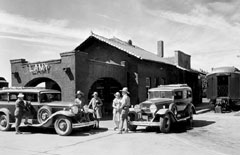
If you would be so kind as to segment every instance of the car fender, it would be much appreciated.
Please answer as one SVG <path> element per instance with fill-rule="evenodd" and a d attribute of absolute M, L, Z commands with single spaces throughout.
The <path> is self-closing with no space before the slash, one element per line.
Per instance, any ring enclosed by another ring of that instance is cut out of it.
<path fill-rule="evenodd" d="M 164 115 L 168 113 L 170 113 L 172 112 L 168 109 L 160 109 L 155 113 L 158 115 Z"/>
<path fill-rule="evenodd" d="M 196 115 L 196 109 L 194 105 L 192 103 L 191 107 L 194 115 L 195 113 Z"/>
<path fill-rule="evenodd" d="M 72 117 L 76 115 L 71 112 L 72 111 L 60 110 L 62 111 L 58 111 L 54 113 L 46 120 L 40 124 L 33 125 L 33 126 L 38 127 L 40 127 L 47 123 L 49 122 L 47 121 L 51 121 L 50 120 L 57 117 L 58 116 L 63 116 Z"/>

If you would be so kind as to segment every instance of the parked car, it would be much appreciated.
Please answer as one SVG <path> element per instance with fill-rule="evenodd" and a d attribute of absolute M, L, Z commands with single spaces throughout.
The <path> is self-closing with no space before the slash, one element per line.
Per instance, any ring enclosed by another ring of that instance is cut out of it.
<path fill-rule="evenodd" d="M 77 105 L 72 102 L 65 102 L 61 101 L 61 93 L 60 91 L 34 87 L 15 87 L 11 88 L 4 88 L 0 90 L 0 130 L 5 131 L 10 130 L 11 126 L 14 124 L 15 120 L 14 114 L 15 108 L 15 102 L 19 93 L 24 93 L 24 100 L 30 101 L 31 105 L 27 108 L 28 112 L 29 121 L 31 121 L 31 126 L 36 127 L 43 127 L 47 128 L 50 127 L 54 127 L 57 134 L 64 136 L 69 135 L 72 131 L 72 129 L 78 128 L 89 127 L 89 128 L 95 125 L 95 122 L 93 118 L 92 113 L 89 112 L 87 108 L 82 109 Z"/>
<path fill-rule="evenodd" d="M 148 90 L 148 99 L 138 105 L 135 105 L 134 108 L 130 108 L 129 117 L 129 129 L 132 131 L 136 130 L 137 126 L 145 126 L 158 127 L 162 133 L 166 133 L 170 132 L 171 127 L 173 122 L 174 123 L 182 121 L 186 121 L 189 126 L 192 126 L 193 118 L 193 113 L 195 113 L 195 108 L 192 102 L 192 91 L 190 87 L 185 84 L 175 84 L 173 85 L 161 85 L 156 88 L 152 88 Z"/>

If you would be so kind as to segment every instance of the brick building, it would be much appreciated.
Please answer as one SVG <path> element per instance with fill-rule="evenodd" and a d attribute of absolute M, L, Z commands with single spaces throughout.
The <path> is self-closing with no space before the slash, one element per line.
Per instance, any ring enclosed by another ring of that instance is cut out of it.
<path fill-rule="evenodd" d="M 62 92 L 62 100 L 67 101 L 73 101 L 77 90 L 84 91 L 86 100 L 90 99 L 93 92 L 97 90 L 104 103 L 104 111 L 109 113 L 112 109 L 111 108 L 112 100 L 115 92 L 120 90 L 122 87 L 127 86 L 131 94 L 131 103 L 136 104 L 146 99 L 147 95 L 147 90 L 152 87 L 155 87 L 161 84 L 167 84 L 186 83 L 193 88 L 193 92 L 194 104 L 200 103 L 201 88 L 201 84 L 199 80 L 199 73 L 191 69 L 191 57 L 188 55 L 180 51 L 175 51 L 175 57 L 163 58 L 163 42 L 161 41 L 157 42 L 158 48 L 158 54 L 156 55 L 141 48 L 134 45 L 131 40 L 126 42 L 116 38 L 109 39 L 92 33 L 90 36 L 71 52 L 60 53 L 61 59 L 30 63 L 24 59 L 19 59 L 11 60 L 12 80 L 12 86 L 35 86 L 45 81 L 46 87 L 59 90 Z"/>

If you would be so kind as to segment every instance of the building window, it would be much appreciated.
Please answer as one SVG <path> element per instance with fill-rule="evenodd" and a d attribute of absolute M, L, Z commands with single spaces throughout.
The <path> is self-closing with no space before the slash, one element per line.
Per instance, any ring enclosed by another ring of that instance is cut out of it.
<path fill-rule="evenodd" d="M 166 79 L 165 78 L 161 78 L 161 83 L 159 84 L 164 85 L 166 84 Z"/>
<path fill-rule="evenodd" d="M 151 78 L 150 77 L 146 77 L 146 88 L 150 88 L 151 86 Z"/>
<path fill-rule="evenodd" d="M 151 86 L 151 78 L 150 77 L 146 77 L 146 97 L 148 97 L 148 90 Z"/>
<path fill-rule="evenodd" d="M 2 93 L 4 94 L 0 94 L 0 101 L 8 101 L 8 94 L 6 93 Z"/>
<path fill-rule="evenodd" d="M 159 86 L 159 78 L 157 76 L 154 80 L 154 86 L 157 87 Z"/>

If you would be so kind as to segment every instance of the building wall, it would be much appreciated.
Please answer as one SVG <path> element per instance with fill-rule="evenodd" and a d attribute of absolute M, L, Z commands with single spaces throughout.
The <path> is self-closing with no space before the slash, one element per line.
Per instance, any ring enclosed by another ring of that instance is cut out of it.
<path fill-rule="evenodd" d="M 73 101 L 75 93 L 75 52 L 69 52 L 65 53 L 61 53 L 61 59 L 58 60 L 46 61 L 31 63 L 28 62 L 24 59 L 11 60 L 12 84 L 12 86 L 35 86 L 35 84 L 38 84 L 42 82 L 56 82 L 60 88 L 62 92 L 62 100 L 67 101 Z M 48 69 L 44 68 L 43 66 L 44 64 L 48 66 Z"/>
<path fill-rule="evenodd" d="M 134 94 L 138 94 L 138 86 L 136 78 L 137 78 L 136 75 L 138 71 L 138 59 L 114 47 L 110 46 L 107 44 L 96 40 L 86 48 L 81 49 L 81 51 L 88 53 L 88 58 L 93 61 L 99 62 L 99 64 L 106 64 L 114 66 L 124 66 L 124 71 L 121 69 L 116 69 L 116 67 L 111 69 L 110 70 L 105 67 L 101 68 L 101 66 L 96 66 L 88 71 L 93 72 L 94 73 L 91 73 L 89 78 L 96 79 L 102 77 L 100 76 L 105 77 L 107 76 L 112 77 L 122 84 L 122 88 L 127 86 L 131 94 L 130 93 L 131 98 L 131 102 L 135 104 L 139 101 L 138 96 Z M 91 81 L 87 88 L 91 87 L 91 82 L 94 81 L 95 80 L 88 80 Z M 94 75 L 92 78 L 91 74 L 92 75 Z M 95 75 L 97 74 L 98 76 Z M 100 75 L 103 74 L 105 75 Z"/>
<path fill-rule="evenodd" d="M 62 92 L 62 100 L 67 101 L 74 101 L 76 90 L 82 90 L 85 94 L 85 100 L 89 102 L 89 95 L 91 87 L 98 79 L 105 78 L 111 78 L 120 83 L 122 87 L 128 86 L 132 104 L 137 104 L 143 101 L 147 98 L 147 90 L 150 88 L 155 87 L 161 84 L 168 84 L 187 83 L 192 88 L 196 99 L 199 95 L 198 89 L 200 90 L 198 83 L 198 74 L 185 71 L 180 69 L 175 66 L 162 63 L 144 60 L 139 59 L 103 42 L 96 40 L 94 40 L 85 47 L 72 52 L 60 53 L 61 59 L 57 60 L 30 63 L 23 59 L 11 60 L 12 80 L 12 86 L 26 86 L 33 80 L 46 78 L 55 81 L 59 86 Z M 43 63 L 48 64 L 50 68 L 43 72 L 33 73 L 34 65 Z M 28 67 L 33 65 L 32 69 Z"/>

